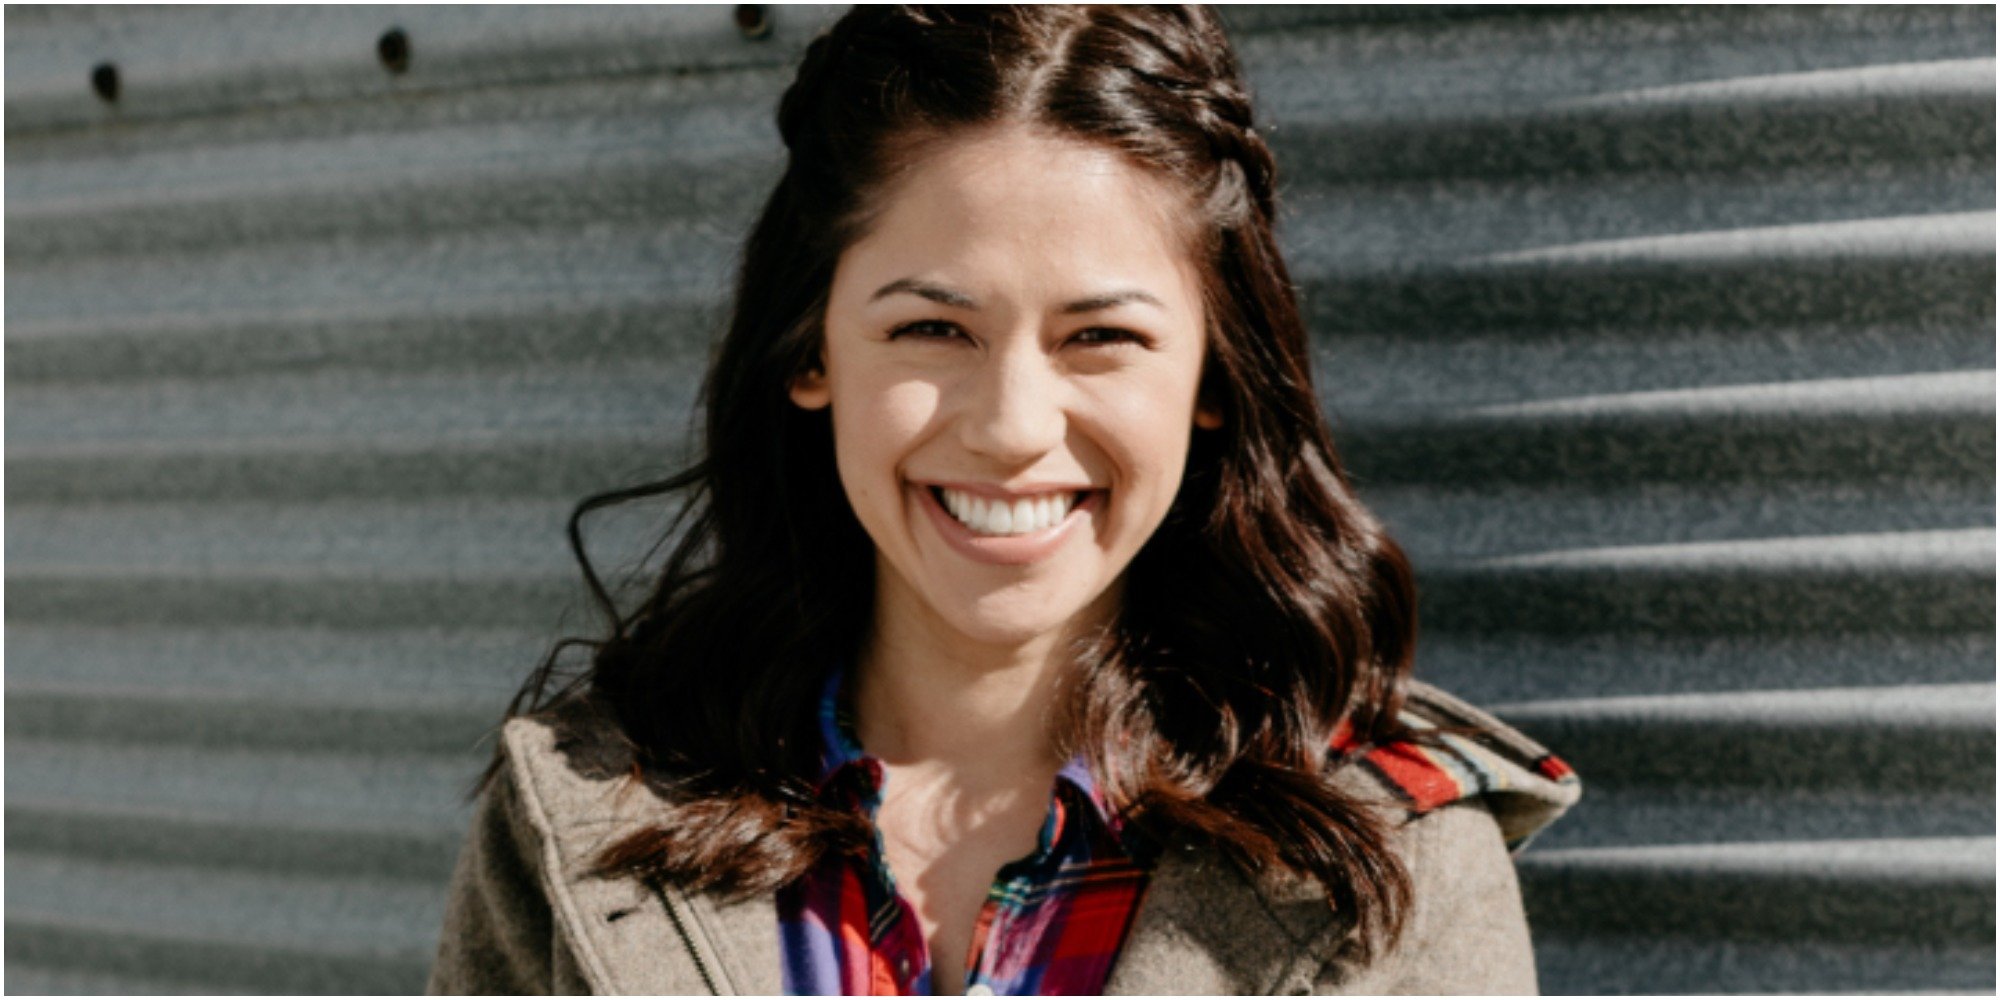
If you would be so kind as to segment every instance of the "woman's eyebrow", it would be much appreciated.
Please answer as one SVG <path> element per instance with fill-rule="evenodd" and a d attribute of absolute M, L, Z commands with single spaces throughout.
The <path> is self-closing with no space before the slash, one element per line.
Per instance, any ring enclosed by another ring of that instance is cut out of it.
<path fill-rule="evenodd" d="M 1137 288 L 1129 288 L 1120 292 L 1107 292 L 1101 296 L 1090 296 L 1090 298 L 1081 298 L 1061 308 L 1064 314 L 1076 314 L 1076 312 L 1094 312 L 1123 305 L 1127 302 L 1143 302 L 1159 310 L 1166 310 L 1166 302 L 1160 302 L 1152 292 L 1143 292 Z"/>
<path fill-rule="evenodd" d="M 969 295 L 936 283 L 914 278 L 905 278 L 893 281 L 879 288 L 871 297 L 871 302 L 896 293 L 913 294 L 942 304 L 974 311 L 980 309 L 977 301 Z M 1160 299 L 1148 292 L 1136 288 L 1104 293 L 1073 301 L 1061 307 L 1060 312 L 1067 314 L 1085 313 L 1110 308 L 1130 302 L 1148 303 L 1164 311 L 1166 307 Z"/>
<path fill-rule="evenodd" d="M 893 281 L 879 288 L 871 297 L 871 302 L 899 292 L 914 294 L 947 305 L 977 311 L 978 305 L 972 297 L 938 284 L 914 278 L 905 278 Z"/>

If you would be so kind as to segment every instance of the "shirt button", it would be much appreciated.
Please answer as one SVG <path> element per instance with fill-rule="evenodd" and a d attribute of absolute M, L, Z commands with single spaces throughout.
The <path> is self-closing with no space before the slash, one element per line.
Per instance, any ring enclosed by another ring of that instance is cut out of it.
<path fill-rule="evenodd" d="M 897 974 L 899 978 L 906 979 L 910 976 L 910 962 L 908 958 L 898 958 L 896 961 Z"/>
<path fill-rule="evenodd" d="M 991 986 L 985 983 L 976 983 L 967 987 L 965 991 L 965 996 L 994 996 L 995 992 Z"/>

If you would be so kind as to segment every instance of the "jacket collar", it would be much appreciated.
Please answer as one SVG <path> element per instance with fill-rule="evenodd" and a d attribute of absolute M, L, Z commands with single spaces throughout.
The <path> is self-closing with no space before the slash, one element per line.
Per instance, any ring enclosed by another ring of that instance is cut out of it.
<path fill-rule="evenodd" d="M 538 833 L 541 876 L 557 925 L 593 992 L 639 994 L 778 994 L 783 988 L 775 898 L 765 895 L 732 902 L 717 895 L 648 887 L 631 878 L 604 879 L 587 875 L 591 861 L 605 846 L 664 820 L 673 808 L 629 776 L 629 768 L 604 749 L 619 744 L 610 723 L 578 701 L 540 715 L 509 720 L 501 736 L 525 812 Z M 1210 852 L 1169 845 L 1157 858 L 1134 924 L 1106 984 L 1107 994 L 1285 993 L 1303 989 L 1345 931 L 1312 883 L 1286 879 L 1250 880 Z M 1491 723 L 1501 740 L 1474 739 L 1460 794 L 1486 796 L 1510 841 L 1519 841 L 1554 818 L 1576 798 L 1575 776 L 1549 777 L 1548 752 L 1481 712 L 1423 685 L 1414 685 L 1408 711 L 1426 724 Z M 1368 751 L 1370 765 L 1341 772 L 1351 793 L 1418 813 L 1440 805 L 1445 796 L 1433 783 L 1421 801 Z"/>

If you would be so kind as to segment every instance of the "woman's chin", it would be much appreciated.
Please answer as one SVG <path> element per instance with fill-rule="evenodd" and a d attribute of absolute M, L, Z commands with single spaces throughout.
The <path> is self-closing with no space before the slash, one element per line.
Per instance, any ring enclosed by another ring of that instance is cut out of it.
<path fill-rule="evenodd" d="M 1019 591 L 988 595 L 951 610 L 939 609 L 952 630 L 969 642 L 996 647 L 1018 647 L 1054 638 L 1065 639 L 1078 636 L 1098 622 L 1101 602 L 1078 596 Z"/>
<path fill-rule="evenodd" d="M 1025 614 L 1021 615 L 977 613 L 948 616 L 947 620 L 952 630 L 967 642 L 990 647 L 1017 647 L 1032 644 L 1065 629 L 1068 624 L 1067 619 L 1051 618 L 1044 614 Z"/>
<path fill-rule="evenodd" d="M 917 572 L 905 575 L 886 557 L 878 566 L 878 602 L 886 602 L 886 613 L 931 633 L 938 641 L 967 643 L 987 648 L 1015 648 L 1077 637 L 1116 613 L 1119 590 L 1117 577 L 1108 585 L 1097 582 L 1099 567 L 1072 560 L 1023 574 L 1018 568 L 967 566 L 951 555 L 942 566 L 918 562 Z"/>

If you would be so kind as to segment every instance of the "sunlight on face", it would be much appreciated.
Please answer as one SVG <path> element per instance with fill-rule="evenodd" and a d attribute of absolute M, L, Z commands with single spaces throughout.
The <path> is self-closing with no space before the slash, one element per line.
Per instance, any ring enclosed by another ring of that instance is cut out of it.
<path fill-rule="evenodd" d="M 934 147 L 890 190 L 874 226 L 839 259 L 825 316 L 824 370 L 794 384 L 791 397 L 803 408 L 831 407 L 838 469 L 848 500 L 877 548 L 878 603 L 971 642 L 1008 646 L 1105 619 L 1115 606 L 1118 579 L 1165 516 L 1179 488 L 1193 426 L 1217 423 L 1196 401 L 1206 344 L 1199 280 L 1173 220 L 1186 209 L 1171 190 L 1109 149 L 1015 126 L 957 137 Z"/>

